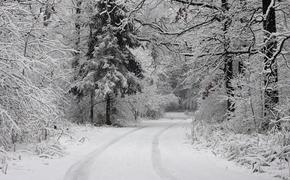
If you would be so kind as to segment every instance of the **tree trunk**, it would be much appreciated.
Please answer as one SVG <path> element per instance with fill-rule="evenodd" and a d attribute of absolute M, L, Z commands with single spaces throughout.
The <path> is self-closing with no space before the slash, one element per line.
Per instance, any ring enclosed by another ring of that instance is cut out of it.
<path fill-rule="evenodd" d="M 138 114 L 139 114 L 137 110 L 135 110 L 134 113 L 134 119 L 136 122 L 138 118 Z"/>
<path fill-rule="evenodd" d="M 92 59 L 94 57 L 95 43 L 96 40 L 94 36 L 93 38 L 93 32 L 94 26 L 95 25 L 91 24 L 89 26 L 90 31 L 89 34 L 88 47 L 88 51 L 86 55 L 87 55 L 88 59 Z"/>
<path fill-rule="evenodd" d="M 80 23 L 81 8 L 82 0 L 77 0 L 76 5 L 76 11 L 75 28 L 75 32 L 76 36 L 75 47 L 76 52 L 72 53 L 74 54 L 74 59 L 72 63 L 72 67 L 75 68 L 79 65 L 80 53 L 80 44 L 81 38 L 80 40 L 81 32 L 81 21 Z"/>
<path fill-rule="evenodd" d="M 264 95 L 264 114 L 265 122 L 262 127 L 264 130 L 268 129 L 271 120 L 278 120 L 279 116 L 277 110 L 275 110 L 275 106 L 279 104 L 278 89 L 277 85 L 278 83 L 278 70 L 277 63 L 276 59 L 273 59 L 273 56 L 277 47 L 277 43 L 275 38 L 269 39 L 272 33 L 276 33 L 276 18 L 275 13 L 274 4 L 272 4 L 272 0 L 262 0 L 263 12 L 264 16 L 266 16 L 263 22 L 263 27 L 265 31 L 265 46 L 263 51 L 265 55 L 264 62 L 264 84 L 265 88 Z"/>
<path fill-rule="evenodd" d="M 225 82 L 225 86 L 228 99 L 227 102 L 227 110 L 228 114 L 232 113 L 235 109 L 233 99 L 234 93 L 233 95 L 233 90 L 234 90 L 231 82 L 233 78 L 233 58 L 227 53 L 229 48 L 230 43 L 228 38 L 227 35 L 229 27 L 231 23 L 231 20 L 228 18 L 230 17 L 225 16 L 226 19 L 223 25 L 224 39 L 224 63 Z M 222 6 L 224 13 L 229 10 L 229 7 L 228 0 L 221 0 Z"/>
<path fill-rule="evenodd" d="M 94 102 L 95 94 L 95 90 L 93 90 L 95 89 L 91 90 L 90 101 L 90 121 L 93 125 L 94 123 Z"/>
<path fill-rule="evenodd" d="M 111 98 L 109 94 L 107 94 L 106 97 L 106 125 L 111 125 L 112 124 L 111 119 Z"/>
<path fill-rule="evenodd" d="M 228 97 L 227 104 L 227 109 L 228 113 L 231 113 L 235 111 L 235 105 L 233 100 L 234 96 L 234 89 L 232 85 L 233 73 L 233 60 L 231 56 L 227 55 L 225 57 L 225 84 L 227 96 Z"/>

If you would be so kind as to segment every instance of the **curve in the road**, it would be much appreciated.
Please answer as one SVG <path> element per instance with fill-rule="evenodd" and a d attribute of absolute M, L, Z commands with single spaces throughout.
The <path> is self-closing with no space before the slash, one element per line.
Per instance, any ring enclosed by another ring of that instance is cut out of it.
<path fill-rule="evenodd" d="M 173 127 L 177 125 L 179 123 L 175 123 L 175 124 L 169 126 L 163 129 L 157 133 L 154 137 L 152 144 L 152 154 L 151 158 L 152 160 L 152 164 L 154 169 L 161 179 L 166 180 L 176 180 L 178 179 L 173 176 L 172 176 L 168 170 L 162 166 L 162 162 L 161 155 L 159 147 L 159 138 L 164 132 Z"/>
<path fill-rule="evenodd" d="M 111 146 L 119 141 L 125 137 L 131 134 L 144 128 L 145 127 L 138 127 L 112 140 L 103 146 L 97 149 L 88 155 L 87 155 L 85 159 L 80 161 L 75 164 L 66 172 L 64 180 L 86 180 L 89 173 L 88 170 L 90 166 L 94 161 L 96 157 L 97 157 L 101 154 L 107 149 Z"/>

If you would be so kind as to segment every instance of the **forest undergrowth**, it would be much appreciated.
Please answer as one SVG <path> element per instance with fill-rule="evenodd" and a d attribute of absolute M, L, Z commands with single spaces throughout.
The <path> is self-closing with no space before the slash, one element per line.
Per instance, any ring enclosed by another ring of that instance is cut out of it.
<path fill-rule="evenodd" d="M 289 163 L 290 153 L 290 132 L 284 129 L 280 130 L 273 128 L 266 133 L 250 132 L 252 133 L 236 133 L 231 123 L 232 122 L 215 123 L 211 123 L 203 121 L 193 121 L 192 126 L 192 140 L 196 148 L 201 149 L 210 149 L 214 155 L 224 158 L 230 161 L 233 161 L 249 169 L 254 173 L 268 173 L 275 177 L 283 179 L 289 179 L 290 169 Z"/>
<path fill-rule="evenodd" d="M 86 139 L 76 139 L 75 132 L 75 125 L 67 121 L 63 121 L 63 122 L 52 128 L 46 128 L 45 130 L 38 134 L 38 138 L 34 141 L 29 143 L 25 142 L 18 142 L 13 144 L 9 144 L 10 148 L 6 150 L 4 146 L 0 146 L 0 173 L 6 174 L 8 173 L 10 164 L 14 162 L 23 160 L 23 156 L 31 156 L 43 159 L 55 159 L 59 158 L 64 157 L 66 153 L 66 149 L 65 145 L 67 142 L 71 142 L 75 143 L 82 142 Z"/>

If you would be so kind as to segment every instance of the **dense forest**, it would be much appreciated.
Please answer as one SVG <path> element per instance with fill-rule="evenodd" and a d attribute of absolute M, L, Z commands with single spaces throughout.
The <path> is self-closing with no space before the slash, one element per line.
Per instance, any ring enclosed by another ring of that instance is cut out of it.
<path fill-rule="evenodd" d="M 253 172 L 262 172 L 266 168 L 283 164 L 287 169 L 290 150 L 290 21 L 290 1 L 286 0 L 0 0 L 0 160 L 2 152 L 16 151 L 16 144 L 43 142 L 74 124 L 80 125 L 87 124 L 98 126 L 125 126 L 144 118 L 158 119 L 167 111 L 186 111 L 192 118 L 192 142 L 209 148 L 215 153 L 252 168 Z"/>

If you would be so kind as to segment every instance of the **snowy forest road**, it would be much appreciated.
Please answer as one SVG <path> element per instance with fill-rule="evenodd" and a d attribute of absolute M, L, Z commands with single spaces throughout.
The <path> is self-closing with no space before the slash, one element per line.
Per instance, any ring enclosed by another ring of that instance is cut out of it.
<path fill-rule="evenodd" d="M 66 174 L 65 180 L 227 180 L 267 180 L 274 179 L 263 176 L 254 175 L 243 169 L 237 167 L 231 163 L 214 156 L 210 153 L 198 151 L 194 151 L 188 137 L 190 134 L 190 120 L 168 120 L 164 119 L 156 121 L 145 121 L 137 128 L 131 128 L 126 132 L 116 137 L 86 156 L 86 158 L 72 166 Z"/>

